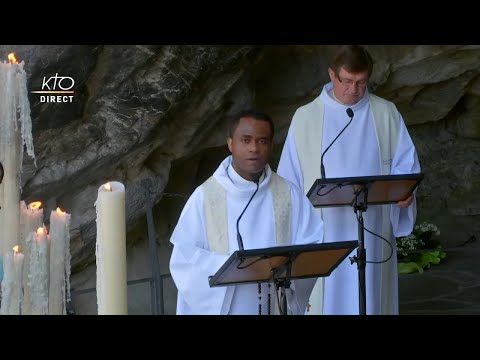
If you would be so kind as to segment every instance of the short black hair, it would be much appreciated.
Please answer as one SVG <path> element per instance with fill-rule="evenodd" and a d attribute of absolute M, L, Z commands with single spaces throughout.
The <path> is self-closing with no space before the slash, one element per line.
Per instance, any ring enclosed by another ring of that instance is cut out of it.
<path fill-rule="evenodd" d="M 231 117 L 229 127 L 229 137 L 233 139 L 233 134 L 239 123 L 241 118 L 250 117 L 256 120 L 265 121 L 269 123 L 270 127 L 270 140 L 273 140 L 274 134 L 274 124 L 272 118 L 266 113 L 257 109 L 249 109 L 245 110 L 242 110 L 237 113 Z"/>

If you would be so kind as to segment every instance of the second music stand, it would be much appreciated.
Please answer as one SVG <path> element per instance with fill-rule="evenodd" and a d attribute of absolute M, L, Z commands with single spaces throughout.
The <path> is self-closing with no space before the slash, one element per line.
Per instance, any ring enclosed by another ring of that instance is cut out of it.
<path fill-rule="evenodd" d="M 366 315 L 366 290 L 365 281 L 366 251 L 364 245 L 364 229 L 363 212 L 366 212 L 368 205 L 392 204 L 407 199 L 418 186 L 424 176 L 423 172 L 416 174 L 384 175 L 376 176 L 317 179 L 308 192 L 307 196 L 314 207 L 352 206 L 357 216 L 359 241 L 358 239 L 357 257 L 352 258 L 356 262 L 359 276 L 359 311 L 360 315 Z"/>

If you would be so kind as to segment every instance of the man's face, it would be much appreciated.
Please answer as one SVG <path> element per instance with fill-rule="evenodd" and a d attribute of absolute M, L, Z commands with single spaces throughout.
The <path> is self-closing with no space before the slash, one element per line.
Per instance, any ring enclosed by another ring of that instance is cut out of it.
<path fill-rule="evenodd" d="M 262 172 L 272 151 L 271 130 L 269 122 L 263 120 L 259 120 L 249 117 L 240 118 L 239 124 L 234 131 L 232 137 L 227 138 L 227 143 L 233 159 L 233 166 L 237 173 L 244 178 L 251 181 L 255 178 L 254 174 L 258 174 Z"/>
<path fill-rule="evenodd" d="M 353 105 L 357 103 L 364 96 L 368 83 L 368 71 L 361 72 L 355 73 L 351 73 L 347 71 L 342 67 L 339 72 L 338 77 L 331 68 L 328 69 L 330 78 L 333 83 L 334 87 L 334 93 L 336 98 L 340 101 L 347 105 Z"/>

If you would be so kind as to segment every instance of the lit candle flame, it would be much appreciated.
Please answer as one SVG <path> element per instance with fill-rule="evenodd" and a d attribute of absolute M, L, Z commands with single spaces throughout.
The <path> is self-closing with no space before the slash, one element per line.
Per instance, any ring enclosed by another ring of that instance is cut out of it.
<path fill-rule="evenodd" d="M 65 214 L 67 212 L 63 212 L 59 207 L 57 207 L 56 212 L 61 215 Z"/>
<path fill-rule="evenodd" d="M 112 187 L 110 183 L 108 183 L 104 185 L 104 188 L 108 191 L 112 191 Z"/>
<path fill-rule="evenodd" d="M 36 230 L 37 235 L 42 235 L 46 232 L 45 231 L 44 227 L 38 227 L 37 232 Z"/>
<path fill-rule="evenodd" d="M 8 59 L 10 63 L 14 64 L 18 64 L 18 62 L 15 57 L 14 53 L 13 52 L 8 54 Z"/>
<path fill-rule="evenodd" d="M 16 254 L 20 252 L 20 247 L 21 246 L 17 245 L 13 247 L 14 254 Z"/>
<path fill-rule="evenodd" d="M 28 207 L 30 208 L 28 209 L 35 210 L 40 208 L 42 204 L 41 201 L 38 201 L 30 203 Z"/>

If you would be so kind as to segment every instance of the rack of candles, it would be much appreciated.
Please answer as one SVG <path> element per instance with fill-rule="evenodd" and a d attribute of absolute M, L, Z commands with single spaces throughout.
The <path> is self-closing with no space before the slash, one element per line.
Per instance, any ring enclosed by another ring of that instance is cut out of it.
<path fill-rule="evenodd" d="M 59 208 L 51 212 L 50 219 L 49 232 L 43 222 L 43 214 L 42 203 L 38 201 L 31 203 L 27 206 L 23 200 L 20 204 L 20 222 L 21 245 L 14 246 L 14 253 L 7 252 L 3 258 L 3 265 L 1 269 L 4 273 L 2 280 L 2 292 L 0 310 L 0 314 L 45 315 L 59 315 L 66 314 L 66 304 L 70 299 L 70 215 Z M 19 249 L 24 250 L 22 254 Z"/>
<path fill-rule="evenodd" d="M 1 314 L 65 314 L 65 298 L 69 298 L 70 257 L 69 238 L 70 215 L 59 209 L 51 214 L 49 232 L 43 222 L 44 215 L 41 202 L 32 202 L 27 206 L 21 199 L 21 180 L 24 151 L 31 157 L 36 165 L 33 143 L 29 98 L 27 88 L 27 75 L 24 69 L 24 61 L 18 62 L 14 53 L 9 53 L 7 62 L 0 62 L 0 107 L 2 114 L 0 118 L 0 257 L 1 272 L 2 290 L 0 309 Z"/>

